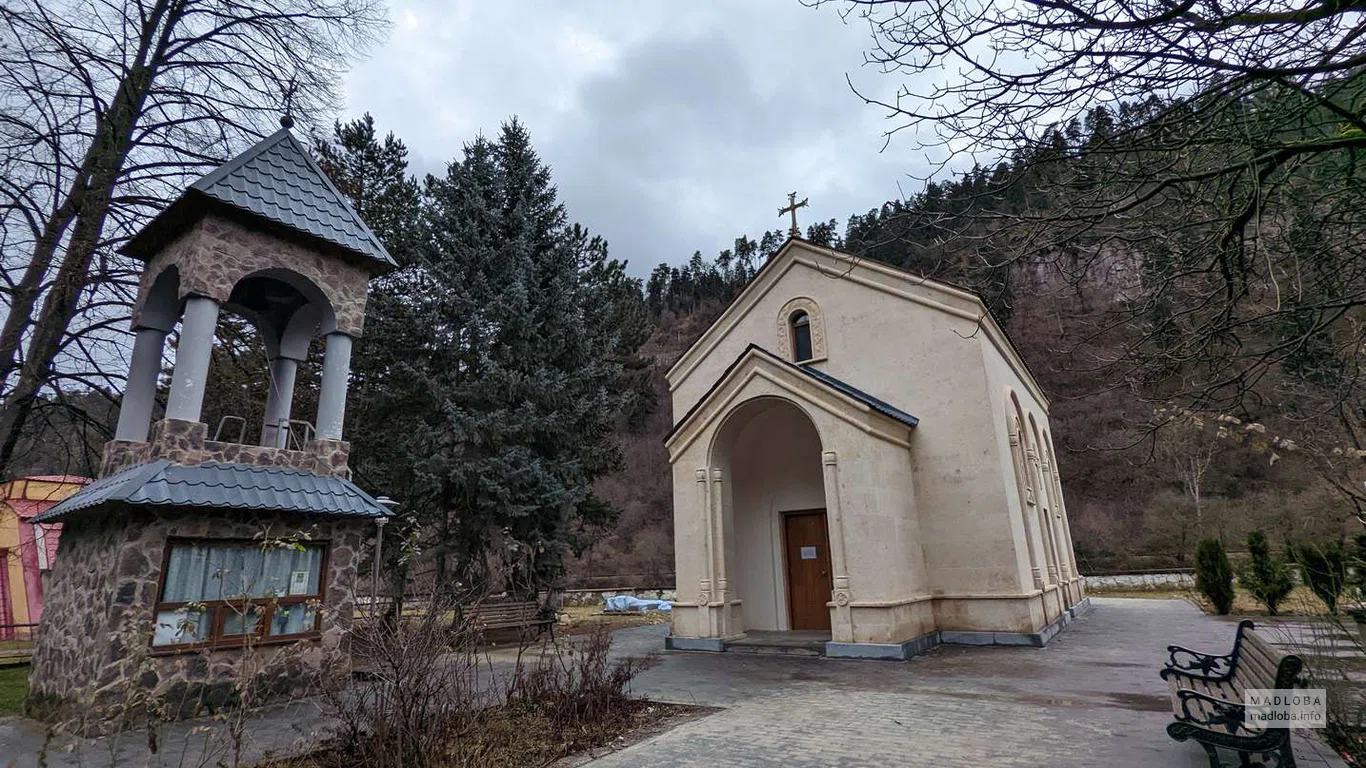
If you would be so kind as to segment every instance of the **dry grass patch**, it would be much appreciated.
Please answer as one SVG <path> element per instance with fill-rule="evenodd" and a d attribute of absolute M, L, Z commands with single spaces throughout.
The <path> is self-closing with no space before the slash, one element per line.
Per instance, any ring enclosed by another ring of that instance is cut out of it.
<path fill-rule="evenodd" d="M 632 627 L 669 624 L 670 616 L 668 612 L 654 611 L 642 613 L 605 613 L 600 606 L 568 606 L 558 611 L 557 633 L 572 635 L 590 634 L 602 626 L 611 631 Z"/>
<path fill-rule="evenodd" d="M 1133 589 L 1087 589 L 1088 595 L 1096 597 L 1170 599 L 1187 599 L 1207 614 L 1216 614 L 1213 606 L 1203 595 L 1193 588 Z M 1296 586 L 1291 593 L 1278 607 L 1278 616 L 1323 616 L 1327 610 L 1325 604 L 1306 586 Z M 1246 590 L 1235 585 L 1235 596 L 1230 615 L 1241 616 L 1268 616 L 1265 606 L 1259 602 Z"/>

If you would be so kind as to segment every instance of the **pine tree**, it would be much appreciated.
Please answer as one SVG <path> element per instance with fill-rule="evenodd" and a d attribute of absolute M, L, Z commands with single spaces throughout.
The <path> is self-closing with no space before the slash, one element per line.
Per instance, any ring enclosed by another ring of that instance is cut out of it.
<path fill-rule="evenodd" d="M 313 140 L 313 150 L 320 166 L 401 266 L 396 271 L 370 282 L 363 337 L 355 347 L 346 432 L 353 448 L 349 463 L 355 476 L 368 488 L 399 499 L 398 518 L 388 537 L 401 539 L 417 522 L 425 491 L 417 482 L 409 458 L 395 438 L 413 428 L 414 395 L 402 386 L 402 365 L 406 363 L 407 345 L 424 333 L 423 325 L 411 302 L 414 252 L 424 233 L 420 185 L 409 171 L 406 146 L 390 132 L 380 139 L 369 113 L 350 123 L 335 122 L 331 137 Z M 394 541 L 384 549 L 386 560 L 382 570 L 398 595 L 402 595 L 408 575 L 409 555 Z M 300 370 L 295 409 L 307 414 L 316 392 L 321 356 L 315 352 Z"/>
<path fill-rule="evenodd" d="M 408 255 L 420 237 L 420 185 L 409 173 L 406 145 L 390 132 L 380 139 L 376 132 L 373 118 L 368 112 L 360 118 L 346 123 L 336 121 L 329 139 L 314 138 L 313 150 L 320 166 L 365 222 L 400 264 L 406 263 Z"/>
<path fill-rule="evenodd" d="M 1239 581 L 1257 600 L 1265 605 L 1270 615 L 1277 615 L 1278 604 L 1293 590 L 1293 582 L 1284 561 L 1271 555 L 1266 536 L 1260 531 L 1253 531 L 1247 538 L 1246 544 L 1249 555 L 1249 563 L 1239 575 Z"/>

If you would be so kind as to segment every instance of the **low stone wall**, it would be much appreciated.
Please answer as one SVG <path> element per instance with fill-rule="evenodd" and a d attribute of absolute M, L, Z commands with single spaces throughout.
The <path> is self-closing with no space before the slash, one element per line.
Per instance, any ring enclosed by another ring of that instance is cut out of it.
<path fill-rule="evenodd" d="M 1194 588 L 1194 574 L 1189 572 L 1164 572 L 1162 573 L 1148 573 L 1101 575 L 1085 576 L 1085 583 L 1088 591 L 1121 590 L 1162 590 Z"/>
<path fill-rule="evenodd" d="M 65 522 L 59 553 L 47 584 L 45 610 L 33 655 L 28 714 L 82 733 L 130 727 L 147 718 L 173 719 L 240 706 L 243 691 L 249 691 L 251 706 L 315 691 L 329 676 L 343 672 L 346 660 L 345 636 L 355 612 L 356 571 L 373 527 L 368 520 L 305 518 L 268 513 L 238 513 L 210 510 L 121 507 L 73 517 Z M 204 539 L 292 540 L 328 541 L 319 637 L 315 639 L 234 649 L 202 648 L 168 653 L 151 647 L 151 635 L 168 537 Z"/>

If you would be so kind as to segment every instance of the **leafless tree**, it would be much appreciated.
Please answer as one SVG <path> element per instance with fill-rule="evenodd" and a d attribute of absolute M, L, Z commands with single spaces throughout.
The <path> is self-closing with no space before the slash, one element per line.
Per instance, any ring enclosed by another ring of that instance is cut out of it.
<path fill-rule="evenodd" d="M 16 0 L 0 6 L 0 250 L 7 316 L 0 330 L 0 474 L 8 468 L 32 409 L 64 386 L 111 391 L 109 369 L 117 370 L 123 344 L 118 335 L 136 272 L 113 251 L 137 226 L 193 178 L 261 134 L 287 109 L 304 118 L 326 115 L 337 103 L 339 77 L 387 25 L 380 0 Z"/>
<path fill-rule="evenodd" d="M 1155 448 L 1162 465 L 1178 480 L 1194 514 L 1193 529 L 1199 532 L 1205 531 L 1204 501 L 1206 478 L 1219 452 L 1225 447 L 1216 427 L 1207 429 L 1204 420 L 1197 416 L 1171 419 L 1157 435 Z M 1187 533 L 1191 528 L 1190 521 L 1183 521 L 1181 527 L 1180 554 L 1185 554 Z M 1223 539 L 1221 525 L 1218 538 Z"/>
<path fill-rule="evenodd" d="M 1117 300 L 1085 317 L 1087 331 L 1059 355 L 1123 331 L 1113 354 L 1069 361 L 1110 374 L 1094 380 L 1168 402 L 1259 419 L 1328 420 L 1350 413 L 1346 435 L 1363 433 L 1357 365 L 1366 337 L 1366 200 L 1361 196 L 1366 139 L 1366 5 L 1255 0 L 1217 3 L 1200 0 L 810 0 L 812 5 L 836 4 L 847 19 L 865 22 L 873 38 L 867 61 L 903 81 L 892 99 L 859 94 L 889 114 L 888 138 L 938 150 L 947 167 L 960 167 L 964 154 L 1004 169 L 963 205 L 977 224 L 959 235 L 959 247 L 997 269 L 1010 260 L 1051 261 L 1075 280 L 1096 282 L 1119 258 L 1133 264 L 1134 283 Z"/>

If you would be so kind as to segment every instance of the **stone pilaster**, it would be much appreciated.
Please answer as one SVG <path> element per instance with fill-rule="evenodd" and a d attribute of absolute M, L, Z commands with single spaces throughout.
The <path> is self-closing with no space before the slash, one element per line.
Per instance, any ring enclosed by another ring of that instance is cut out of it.
<path fill-rule="evenodd" d="M 823 479 L 826 503 L 828 532 L 830 543 L 833 590 L 831 599 L 834 604 L 834 614 L 832 618 L 832 641 L 837 642 L 853 642 L 852 604 L 853 596 L 848 573 L 841 497 L 840 493 L 838 457 L 836 451 L 826 451 L 822 453 Z"/>

